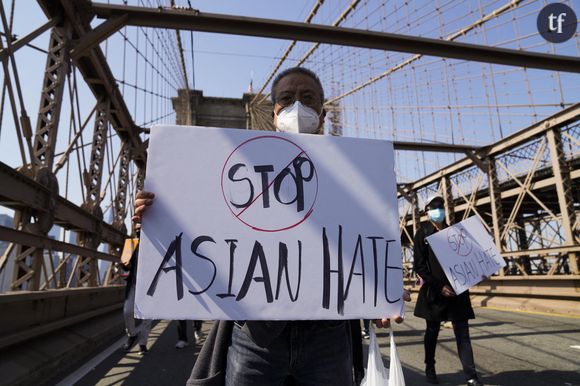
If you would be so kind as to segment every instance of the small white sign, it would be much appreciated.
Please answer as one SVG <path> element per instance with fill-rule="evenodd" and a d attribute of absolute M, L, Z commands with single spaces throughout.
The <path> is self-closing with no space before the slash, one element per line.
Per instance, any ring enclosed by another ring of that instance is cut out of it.
<path fill-rule="evenodd" d="M 314 135 L 278 133 L 201 127 L 156 126 L 151 129 L 145 190 L 156 193 L 155 203 L 144 214 L 139 254 L 135 314 L 141 318 L 236 320 L 348 319 L 390 317 L 400 314 L 403 308 L 402 293 L 403 282 L 393 149 L 391 142 Z"/>
<path fill-rule="evenodd" d="M 486 277 L 490 276 L 506 265 L 504 260 L 497 249 L 493 240 L 477 216 L 473 216 L 465 220 L 431 235 L 427 239 L 456 294 L 460 294 L 480 282 Z"/>

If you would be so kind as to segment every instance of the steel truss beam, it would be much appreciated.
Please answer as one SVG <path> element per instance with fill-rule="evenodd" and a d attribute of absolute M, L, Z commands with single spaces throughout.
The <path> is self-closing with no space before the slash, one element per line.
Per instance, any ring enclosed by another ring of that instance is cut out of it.
<path fill-rule="evenodd" d="M 553 173 L 556 180 L 556 186 L 562 225 L 564 232 L 565 240 L 565 244 L 569 246 L 576 244 L 574 237 L 574 225 L 576 218 L 572 188 L 570 168 L 565 158 L 562 143 L 562 137 L 559 130 L 552 129 L 547 132 L 547 136 L 550 152 Z M 578 268 L 577 253 L 570 254 L 569 262 L 571 271 L 578 274 Z"/>
<path fill-rule="evenodd" d="M 129 183 L 130 174 L 129 170 L 131 153 L 130 155 L 130 147 L 124 144 L 121 150 L 119 172 L 117 184 L 116 196 L 113 203 L 113 226 L 118 229 L 122 230 L 123 228 L 127 212 L 126 208 L 127 202 L 127 190 Z"/>
<path fill-rule="evenodd" d="M 137 191 L 142 191 L 144 187 L 145 177 L 146 173 L 146 169 L 143 167 L 144 168 L 139 168 L 138 171 L 135 183 Z"/>
<path fill-rule="evenodd" d="M 102 199 L 101 188 L 101 184 L 104 166 L 104 160 L 107 140 L 108 122 L 110 107 L 108 100 L 98 102 L 96 112 L 91 151 L 89 171 L 85 176 L 85 182 L 87 190 L 85 201 L 81 207 L 94 216 L 102 221 L 103 219 L 103 213 L 100 207 L 100 203 Z M 97 286 L 99 277 L 97 261 L 89 256 L 79 255 L 75 263 L 77 279 L 77 285 Z M 92 249 L 98 248 L 101 238 L 99 233 L 79 232 L 79 245 Z"/>
<path fill-rule="evenodd" d="M 85 182 L 88 193 L 85 204 L 79 208 L 59 195 L 57 181 L 52 170 L 54 159 L 54 151 L 65 81 L 71 65 L 69 55 L 72 44 L 87 34 L 103 34 L 102 29 L 92 32 L 87 15 L 89 2 L 66 0 L 58 1 L 38 0 L 50 21 L 13 44 L 10 51 L 2 50 L 1 56 L 9 55 L 52 26 L 51 36 L 36 132 L 31 150 L 31 163 L 18 172 L 0 163 L 0 202 L 16 210 L 15 217 L 15 229 L 43 237 L 56 224 L 79 233 L 79 242 L 82 250 L 96 249 L 100 242 L 107 242 L 115 252 L 123 243 L 125 235 L 123 227 L 114 227 L 102 221 L 102 213 L 99 206 L 102 165 L 106 135 L 102 135 L 108 121 L 114 127 L 123 143 L 127 144 L 134 161 L 140 167 L 144 167 L 146 160 L 146 146 L 138 135 L 142 130 L 135 125 L 122 97 L 105 57 L 98 46 L 74 62 L 98 101 L 108 101 L 104 117 L 101 109 L 96 120 L 90 170 L 86 174 Z M 40 290 L 40 277 L 43 270 L 48 278 L 43 249 L 21 243 L 10 249 L 15 260 L 12 284 L 12 289 Z M 84 253 L 82 259 L 93 268 L 97 265 L 92 254 Z M 90 284 L 95 285 L 96 269 L 91 268 Z M 82 271 L 85 264 L 75 264 Z M 49 261 L 52 269 L 52 257 Z"/>
<path fill-rule="evenodd" d="M 87 256 L 95 259 L 99 259 L 114 262 L 119 262 L 119 257 L 117 256 L 101 252 L 94 249 L 87 248 L 73 244 L 63 242 L 47 237 L 0 226 L 0 240 L 4 240 L 37 248 L 39 249 L 60 251 L 73 254 L 77 254 Z"/>
<path fill-rule="evenodd" d="M 534 191 L 538 191 L 547 187 L 556 185 L 556 179 L 553 177 L 548 177 L 548 178 L 537 180 L 531 183 L 528 190 Z M 505 199 L 510 198 L 517 197 L 520 193 L 522 189 L 520 186 L 516 186 L 516 187 L 508 189 L 501 190 L 501 199 Z M 487 196 L 477 198 L 473 204 L 474 206 L 491 205 L 492 199 L 489 195 Z M 466 203 L 459 204 L 455 203 L 455 212 L 462 212 L 468 209 L 468 204 Z M 574 180 L 580 178 L 580 170 L 576 170 L 570 173 L 571 180 Z"/>
<path fill-rule="evenodd" d="M 103 173 L 105 149 L 107 138 L 108 119 L 109 111 L 109 106 L 107 102 L 100 102 L 96 110 L 95 123 L 93 133 L 93 138 L 91 150 L 89 171 L 85 183 L 87 186 L 86 202 L 90 202 L 98 205 L 101 200 L 101 182 Z"/>
<path fill-rule="evenodd" d="M 489 196 L 491 205 L 492 225 L 494 240 L 497 248 L 500 252 L 504 250 L 501 236 L 505 226 L 505 220 L 503 215 L 502 200 L 502 194 L 497 174 L 496 162 L 494 157 L 490 157 L 490 167 L 488 168 Z M 504 269 L 500 270 L 500 275 L 504 275 Z"/>
<path fill-rule="evenodd" d="M 476 198 L 474 202 L 470 205 L 469 203 L 454 203 L 454 211 L 458 213 L 466 211 L 471 206 L 476 206 L 492 205 L 492 200 L 491 194 L 486 196 Z M 554 176 L 542 179 L 533 181 L 528 188 L 529 191 L 538 191 L 550 186 L 554 186 L 558 182 Z M 522 189 L 519 185 L 515 187 L 501 190 L 501 199 L 504 199 L 516 197 L 521 193 Z M 580 170 L 575 170 L 570 172 L 570 181 L 580 179 Z M 423 216 L 420 221 L 426 221 L 428 217 Z M 414 192 L 410 192 L 409 194 L 414 194 Z M 497 190 L 499 193 L 499 185 Z M 503 211 L 499 212 L 503 214 Z"/>
<path fill-rule="evenodd" d="M 131 148 L 132 159 L 140 167 L 144 167 L 146 163 L 146 147 L 139 135 L 144 130 L 135 124 L 102 51 L 99 46 L 93 46 L 86 54 L 75 60 L 75 64 L 85 79 L 89 88 L 97 100 L 110 100 L 110 110 L 109 121 L 123 143 L 128 143 Z M 70 0 L 53 1 L 49 0 L 38 0 L 41 7 L 49 19 L 60 17 L 71 23 L 73 30 L 73 39 L 81 39 L 93 31 L 90 25 L 90 2 L 85 0 L 74 1 Z"/>
<path fill-rule="evenodd" d="M 17 210 L 28 208 L 41 212 L 45 211 L 48 206 L 48 202 L 51 198 L 50 191 L 45 187 L 32 179 L 13 169 L 0 161 L 0 205 L 4 206 Z M 79 232 L 82 231 L 93 233 L 100 233 L 103 241 L 111 244 L 122 245 L 126 235 L 107 223 L 103 223 L 97 218 L 78 206 L 62 197 L 57 197 L 54 209 L 54 223 L 67 229 Z"/>
<path fill-rule="evenodd" d="M 102 216 L 98 217 L 93 214 L 61 197 L 54 197 L 51 190 L 28 177 L 0 162 L 0 204 L 7 207 L 17 210 L 27 209 L 34 212 L 44 214 L 48 210 L 52 210 L 54 215 L 54 223 L 63 227 L 83 234 L 96 235 L 104 242 L 116 247 L 122 247 L 126 233 L 102 221 Z M 93 261 L 97 258 L 112 261 L 117 261 L 114 256 L 96 251 L 97 250 L 60 242 L 49 239 L 44 235 L 34 234 L 18 230 L 10 230 L 17 233 L 11 233 L 5 230 L 0 233 L 0 239 L 18 243 L 25 242 L 20 249 L 15 252 L 14 256 L 23 258 L 32 253 L 39 253 L 39 267 L 34 267 L 38 273 L 39 285 L 40 283 L 40 274 L 43 261 L 44 250 L 53 251 L 61 251 L 83 256 Z M 14 283 L 16 288 L 33 278 L 34 273 L 33 269 L 21 274 Z M 64 272 L 59 265 L 49 278 L 55 280 L 56 271 Z M 55 199 L 54 209 L 50 209 L 49 203 Z M 65 277 L 60 277 L 60 285 L 66 283 Z M 28 285 L 28 290 L 32 289 L 34 285 Z"/>
<path fill-rule="evenodd" d="M 87 193 L 86 202 L 95 203 L 98 205 L 101 201 L 101 181 L 103 177 L 103 162 L 105 155 L 105 148 L 107 141 L 107 133 L 109 109 L 109 104 L 106 102 L 101 102 L 97 108 L 95 119 L 95 126 L 93 132 L 93 141 L 91 149 L 91 156 L 89 170 L 85 183 L 87 186 Z"/>
<path fill-rule="evenodd" d="M 287 21 L 202 13 L 197 10 L 187 10 L 163 8 L 149 8 L 121 5 L 91 3 L 91 10 L 97 17 L 111 20 L 98 27 L 103 33 L 88 36 L 79 43 L 84 51 L 88 47 L 95 47 L 116 28 L 120 29 L 124 25 L 185 30 L 253 36 L 314 42 L 401 52 L 482 62 L 559 71 L 580 73 L 580 58 L 523 51 L 441 40 L 388 33 Z"/>
<path fill-rule="evenodd" d="M 43 167 L 52 170 L 54 159 L 54 152 L 60 117 L 60 112 L 66 77 L 70 69 L 68 51 L 70 38 L 68 29 L 63 27 L 58 27 L 52 29 L 50 39 L 39 112 L 36 130 L 34 139 L 32 163 L 35 168 L 39 168 Z"/>
<path fill-rule="evenodd" d="M 54 154 L 66 77 L 69 72 L 70 66 L 69 54 L 70 30 L 66 24 L 54 27 L 51 32 L 42 88 L 40 105 L 33 145 L 30 156 L 30 165 L 23 165 L 21 172 L 31 176 L 48 190 L 48 197 L 42 210 L 35 210 L 30 207 L 25 207 L 15 212 L 14 220 L 15 228 L 19 230 L 24 230 L 37 235 L 45 236 L 53 226 L 54 208 L 58 194 L 58 182 L 52 171 L 54 160 Z M 15 250 L 14 259 L 14 267 L 11 286 L 12 291 L 18 289 L 39 290 L 41 274 L 45 269 L 43 250 L 20 243 Z"/>
<path fill-rule="evenodd" d="M 536 255 L 540 256 L 545 255 L 564 254 L 575 253 L 580 253 L 580 245 L 569 245 L 567 246 L 555 247 L 549 248 L 531 249 L 519 251 L 506 252 L 502 253 L 502 256 L 506 257 L 513 256 L 511 257 L 530 256 Z"/>
<path fill-rule="evenodd" d="M 473 146 L 460 144 L 431 143 L 425 142 L 413 142 L 393 141 L 394 150 L 407 151 L 439 152 L 452 153 L 466 153 L 471 154 L 471 152 L 481 150 L 481 148 Z"/>
<path fill-rule="evenodd" d="M 447 224 L 451 225 L 455 223 L 455 207 L 453 199 L 451 182 L 448 176 L 443 176 L 440 183 L 441 193 L 444 199 L 446 209 L 446 220 Z"/>
<path fill-rule="evenodd" d="M 482 158 L 486 158 L 498 155 L 506 151 L 507 149 L 514 148 L 527 142 L 534 138 L 538 138 L 545 135 L 550 128 L 555 128 L 562 127 L 569 123 L 580 119 L 580 103 L 576 103 L 568 108 L 511 135 L 485 148 L 481 148 L 479 156 Z M 427 176 L 407 185 L 409 189 L 416 190 L 423 188 L 439 180 L 442 175 L 448 175 L 456 173 L 466 169 L 474 165 L 473 159 L 466 157 Z"/>
<path fill-rule="evenodd" d="M 580 244 L 575 234 L 578 223 L 578 209 L 574 206 L 577 195 L 573 190 L 580 177 L 579 160 L 576 152 L 572 160 L 567 159 L 562 141 L 565 137 L 571 145 L 580 146 L 580 142 L 575 137 L 578 133 L 577 123 L 580 119 L 580 104 L 577 104 L 481 150 L 420 180 L 399 189 L 399 198 L 409 200 L 410 195 L 424 189 L 431 189 L 437 183 L 448 204 L 453 204 L 455 217 L 462 213 L 464 219 L 471 211 L 481 218 L 494 235 L 496 245 L 504 257 L 509 258 L 511 266 L 505 269 L 512 274 L 518 269 L 524 276 L 536 271 L 547 274 L 564 273 L 580 274 L 577 259 Z M 511 170 L 508 155 L 518 151 L 525 151 L 525 174 L 517 173 Z M 480 168 L 477 180 L 473 171 L 466 175 L 471 184 L 471 193 L 466 195 L 452 177 L 474 168 Z M 412 243 L 408 230 L 416 227 L 417 217 L 405 213 L 401 223 L 402 237 Z M 542 241 L 538 250 L 536 242 L 529 250 L 535 232 Z M 454 200 L 449 191 L 449 181 L 459 197 Z M 481 178 L 487 176 L 488 183 L 487 190 L 481 188 Z M 500 183 L 498 176 L 500 169 L 506 181 Z M 552 264 L 551 269 L 544 268 L 547 258 Z M 545 165 L 546 155 L 550 156 L 550 166 Z M 545 226 L 543 231 L 538 221 L 544 221 Z M 544 217 L 540 220 L 535 219 L 539 212 Z M 572 124 L 570 134 L 565 127 Z M 421 220 L 428 220 L 423 215 Z M 500 275 L 507 274 L 503 270 Z"/>

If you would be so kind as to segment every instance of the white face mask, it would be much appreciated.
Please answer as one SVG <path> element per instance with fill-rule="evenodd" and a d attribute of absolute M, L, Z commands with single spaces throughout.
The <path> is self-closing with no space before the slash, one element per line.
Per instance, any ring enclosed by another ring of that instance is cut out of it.
<path fill-rule="evenodd" d="M 296 101 L 293 105 L 284 108 L 277 113 L 277 129 L 282 132 L 305 133 L 312 134 L 318 132 L 320 115 L 316 113 L 316 111 L 309 107 L 303 105 L 300 101 Z"/>

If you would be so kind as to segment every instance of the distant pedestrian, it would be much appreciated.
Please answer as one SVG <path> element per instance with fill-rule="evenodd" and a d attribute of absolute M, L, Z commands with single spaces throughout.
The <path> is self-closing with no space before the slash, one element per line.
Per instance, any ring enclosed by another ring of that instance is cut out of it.
<path fill-rule="evenodd" d="M 363 319 L 363 327 L 361 333 L 362 338 L 365 339 L 370 339 L 369 329 L 370 327 L 370 320 L 368 319 Z"/>
<path fill-rule="evenodd" d="M 179 320 L 177 326 L 178 340 L 175 346 L 178 350 L 186 347 L 189 345 L 187 334 L 187 320 Z M 202 325 L 202 321 L 197 320 L 193 321 L 195 343 L 202 339 L 202 331 L 201 333 Z"/>
<path fill-rule="evenodd" d="M 127 336 L 127 340 L 123 347 L 124 351 L 130 351 L 137 340 L 139 345 L 139 354 L 144 355 L 149 352 L 146 345 L 151 328 L 152 321 L 148 319 L 141 320 L 140 329 L 137 329 L 134 314 L 136 281 L 138 258 L 138 249 L 135 245 L 131 254 L 131 258 L 127 261 L 123 261 L 123 269 L 129 271 L 126 282 L 125 300 L 123 310 L 124 317 Z M 140 224 L 135 224 L 137 238 L 139 237 L 140 231 Z"/>
<path fill-rule="evenodd" d="M 439 384 L 435 368 L 435 354 L 438 336 L 442 322 L 448 321 L 452 323 L 459 355 L 468 386 L 483 386 L 477 375 L 469 332 L 468 319 L 475 319 L 469 296 L 469 291 L 456 295 L 434 253 L 427 241 L 427 237 L 447 227 L 445 220 L 445 210 L 443 197 L 435 196 L 428 200 L 425 208 L 429 221 L 418 230 L 414 238 L 414 270 L 419 275 L 423 282 L 419 292 L 414 315 L 426 320 L 426 329 L 424 339 L 426 374 L 427 382 L 434 384 Z"/>

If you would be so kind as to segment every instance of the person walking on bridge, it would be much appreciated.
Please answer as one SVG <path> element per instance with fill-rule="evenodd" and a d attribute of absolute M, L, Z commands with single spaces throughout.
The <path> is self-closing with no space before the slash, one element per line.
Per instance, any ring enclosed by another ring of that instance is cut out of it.
<path fill-rule="evenodd" d="M 435 368 L 435 354 L 438 336 L 442 321 L 451 321 L 455 336 L 459 355 L 468 386 L 483 386 L 477 375 L 469 332 L 468 320 L 475 318 L 468 291 L 456 295 L 434 253 L 427 241 L 427 237 L 447 227 L 445 220 L 445 210 L 444 201 L 441 196 L 434 196 L 428 199 L 425 208 L 429 221 L 418 229 L 414 238 L 414 269 L 423 281 L 418 297 L 414 313 L 415 316 L 426 320 L 426 327 L 424 339 L 426 374 L 427 381 L 432 384 L 439 384 Z"/>
<path fill-rule="evenodd" d="M 124 303 L 123 312 L 127 336 L 127 340 L 123 347 L 126 352 L 130 351 L 134 344 L 138 341 L 139 347 L 139 354 L 144 355 L 148 353 L 147 344 L 148 337 L 151 329 L 152 320 L 146 319 L 141 320 L 139 331 L 136 326 L 136 322 L 134 314 L 135 302 L 135 294 L 137 270 L 138 258 L 138 249 L 135 247 L 131 255 L 130 260 L 123 262 L 123 269 L 129 271 L 126 281 L 125 301 Z M 135 232 L 138 239 L 140 234 L 140 223 L 135 223 Z"/>

